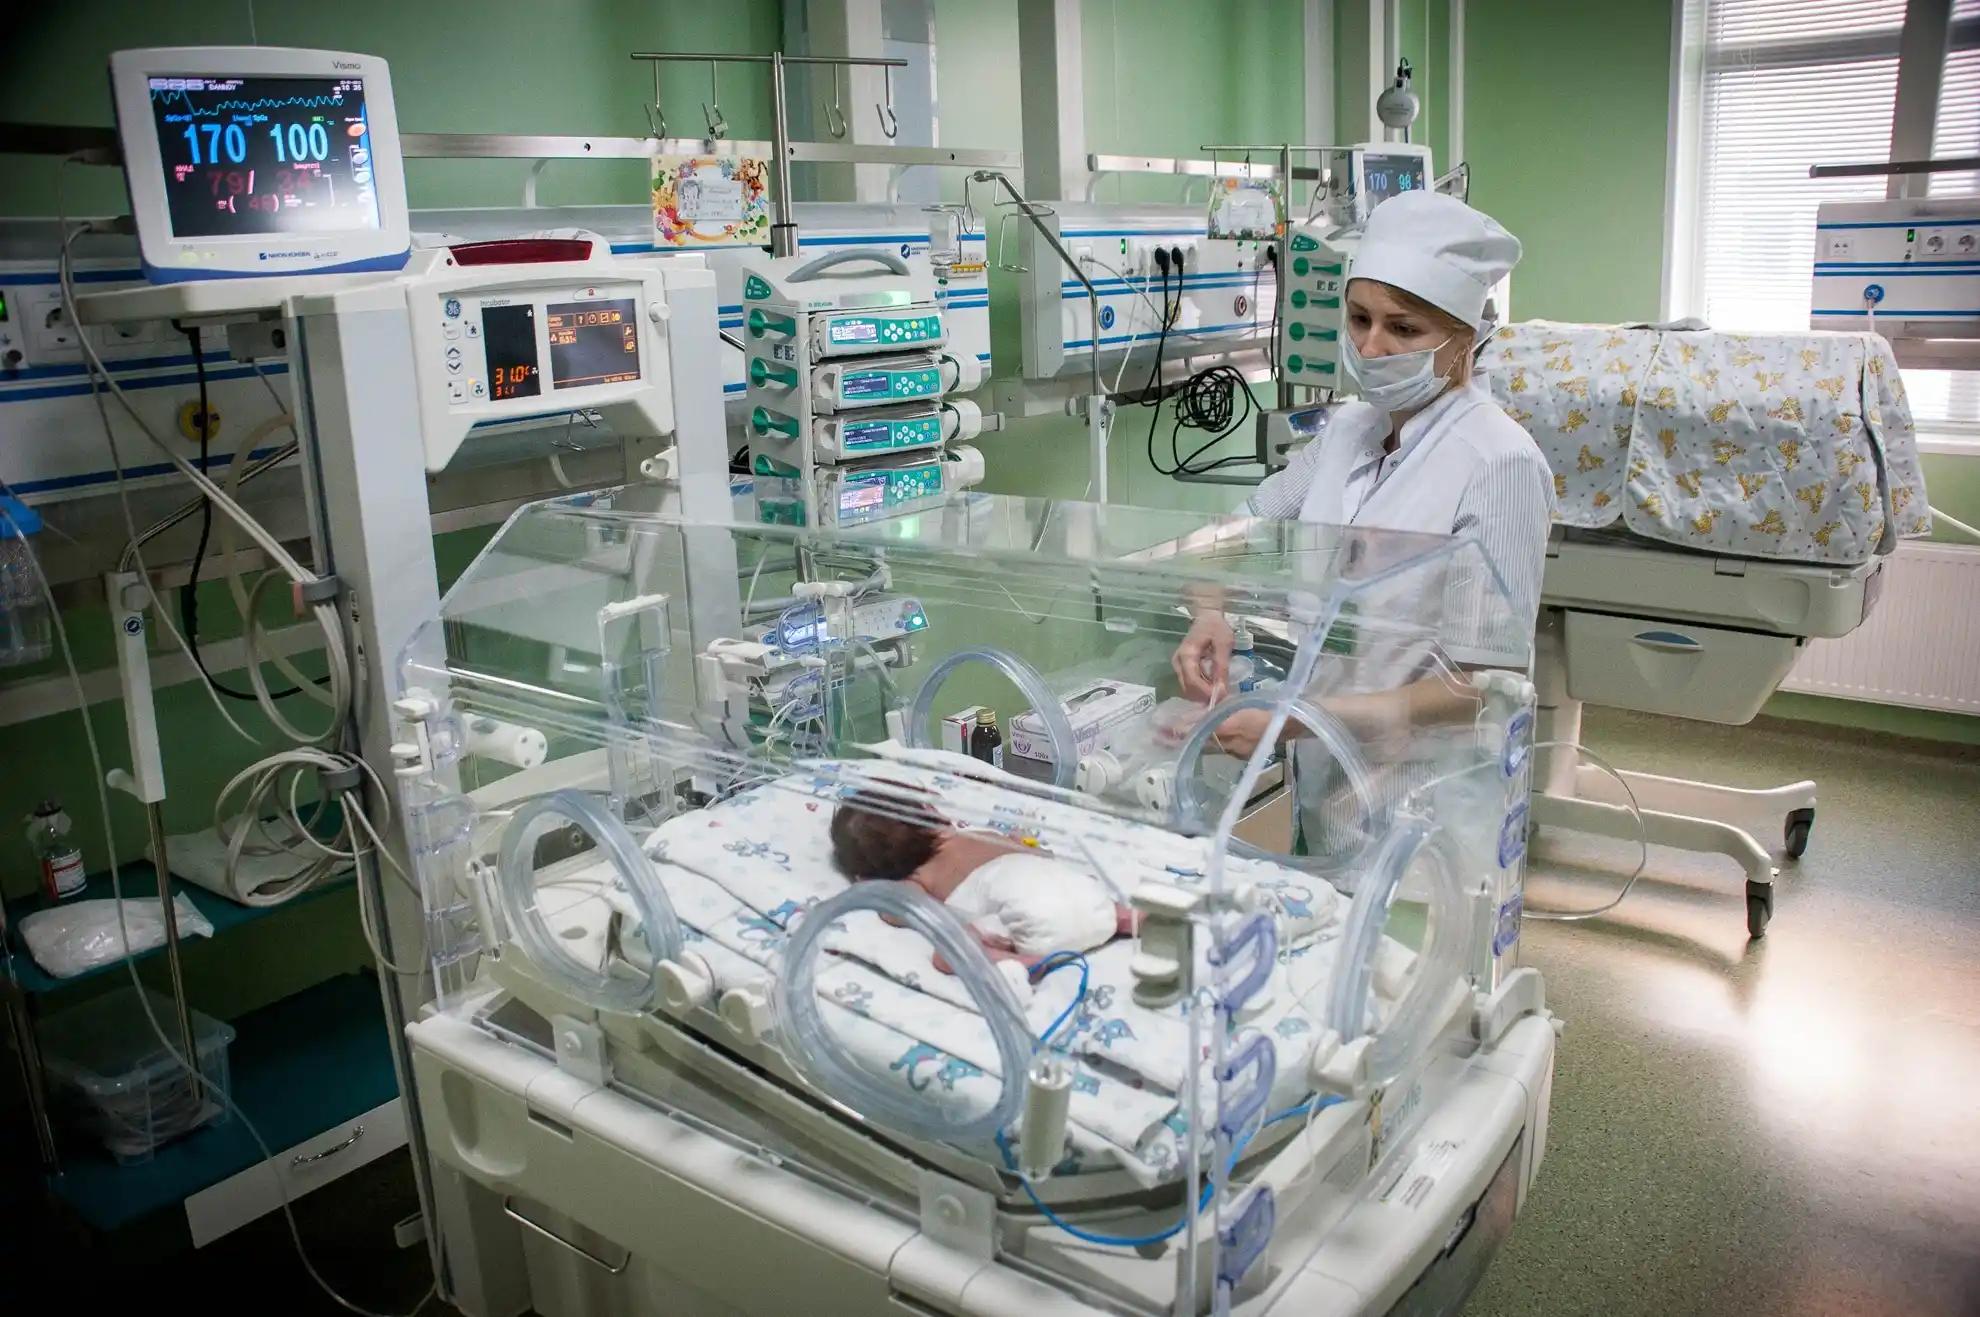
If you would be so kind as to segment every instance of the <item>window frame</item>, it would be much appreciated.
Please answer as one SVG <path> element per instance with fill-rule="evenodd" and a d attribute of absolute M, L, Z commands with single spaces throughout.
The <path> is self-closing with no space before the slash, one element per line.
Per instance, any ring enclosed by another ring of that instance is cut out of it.
<path fill-rule="evenodd" d="M 1715 0 L 1673 0 L 1666 182 L 1666 216 L 1661 284 L 1661 311 L 1666 322 L 1698 314 L 1703 307 L 1704 133 L 1703 116 L 1709 72 L 1729 65 L 1790 67 L 1884 59 L 1897 59 L 1896 99 L 1909 72 L 1915 79 L 1919 52 L 1905 50 L 1902 26 L 1792 42 L 1734 46 L 1712 52 L 1705 43 L 1709 11 Z M 1980 422 L 1936 421 L 1919 431 L 1919 447 L 1924 452 L 1980 454 Z M 1947 53 L 1980 47 L 1980 19 L 1966 17 L 1949 23 Z M 1936 82 L 1943 66 L 1927 73 Z"/>

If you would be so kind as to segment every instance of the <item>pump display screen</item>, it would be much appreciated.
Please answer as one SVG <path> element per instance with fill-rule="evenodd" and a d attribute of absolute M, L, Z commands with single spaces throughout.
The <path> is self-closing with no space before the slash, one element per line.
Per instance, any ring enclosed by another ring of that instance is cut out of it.
<path fill-rule="evenodd" d="M 483 338 L 491 399 L 496 401 L 539 396 L 541 385 L 533 305 L 525 304 L 487 307 L 482 310 Z"/>
<path fill-rule="evenodd" d="M 553 388 L 560 389 L 638 380 L 641 376 L 635 300 L 619 299 L 548 305 L 546 309 Z"/>
<path fill-rule="evenodd" d="M 1371 153 L 1363 156 L 1363 176 L 1367 194 L 1367 205 L 1371 210 L 1382 202 L 1403 192 L 1423 190 L 1427 186 L 1423 158 L 1415 155 L 1380 155 Z"/>
<path fill-rule="evenodd" d="M 177 238 L 346 232 L 381 227 L 363 82 L 361 78 L 151 76 L 148 82 L 172 231 Z"/>

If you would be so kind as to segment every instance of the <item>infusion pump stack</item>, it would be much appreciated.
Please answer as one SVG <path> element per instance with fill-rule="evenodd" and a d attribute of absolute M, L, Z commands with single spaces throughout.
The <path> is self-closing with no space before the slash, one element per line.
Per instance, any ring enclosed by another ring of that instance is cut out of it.
<path fill-rule="evenodd" d="M 745 267 L 744 292 L 748 438 L 759 519 L 769 524 L 844 525 L 910 511 L 982 480 L 983 457 L 965 442 L 985 428 L 977 405 L 955 396 L 981 384 L 981 366 L 970 353 L 950 353 L 938 283 L 926 256 L 902 257 L 888 251 L 841 250 L 818 256 L 756 260 Z"/>

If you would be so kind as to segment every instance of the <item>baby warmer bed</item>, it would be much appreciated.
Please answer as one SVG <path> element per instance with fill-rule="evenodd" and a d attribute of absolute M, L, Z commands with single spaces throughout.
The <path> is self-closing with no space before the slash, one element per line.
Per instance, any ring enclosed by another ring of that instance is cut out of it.
<path fill-rule="evenodd" d="M 1487 345 L 1480 364 L 1495 398 L 1538 442 L 1554 473 L 1558 523 L 1548 554 L 1536 656 L 1540 741 L 1577 743 L 1583 702 L 1732 724 L 1750 722 L 1788 674 L 1806 638 L 1844 636 L 1865 620 L 1878 597 L 1885 557 L 1901 538 L 1929 533 L 1930 517 L 1902 382 L 1888 344 L 1873 335 L 1822 333 L 1754 334 L 1531 322 L 1502 329 Z M 1808 844 L 1817 804 L 1812 780 L 1758 791 L 1624 771 L 1627 788 L 1568 749 L 1540 751 L 1533 820 L 1636 841 L 1639 824 L 1628 802 L 1641 806 L 1644 841 L 1732 856 L 1745 870 L 1749 934 L 1762 936 L 1772 915 L 1775 866 L 1755 834 L 1780 834 L 1786 855 L 1798 858 Z"/>

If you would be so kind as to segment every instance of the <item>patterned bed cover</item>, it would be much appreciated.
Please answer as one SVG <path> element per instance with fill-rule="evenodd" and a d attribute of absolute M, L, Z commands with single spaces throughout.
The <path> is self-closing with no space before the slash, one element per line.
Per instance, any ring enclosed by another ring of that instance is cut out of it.
<path fill-rule="evenodd" d="M 1621 528 L 1648 541 L 1723 555 L 1852 567 L 1893 549 L 1899 539 L 1929 534 L 1930 518 L 1905 390 L 1888 343 L 1874 335 L 1827 333 L 1744 334 L 1535 321 L 1499 329 L 1480 362 L 1485 382 L 1502 408 L 1535 437 L 1554 472 L 1559 522 L 1578 529 Z"/>

